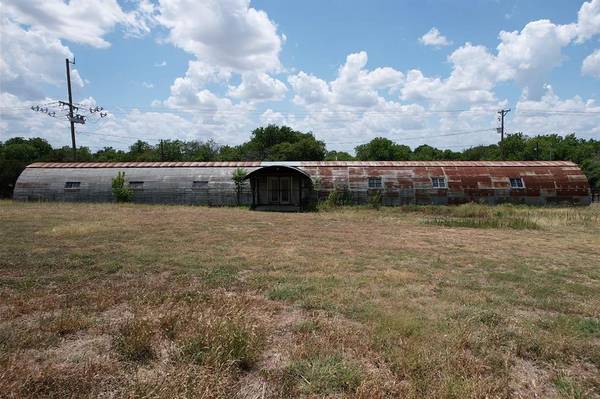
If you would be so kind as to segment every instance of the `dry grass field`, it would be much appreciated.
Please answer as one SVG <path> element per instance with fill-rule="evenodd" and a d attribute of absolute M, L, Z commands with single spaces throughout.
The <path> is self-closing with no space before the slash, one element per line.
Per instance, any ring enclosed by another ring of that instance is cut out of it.
<path fill-rule="evenodd" d="M 101 204 L 0 203 L 0 397 L 195 397 L 248 398 L 313 397 L 575 398 L 600 397 L 600 208 L 540 208 L 467 205 L 458 207 L 348 208 L 301 214 L 261 213 L 245 209 Z"/>

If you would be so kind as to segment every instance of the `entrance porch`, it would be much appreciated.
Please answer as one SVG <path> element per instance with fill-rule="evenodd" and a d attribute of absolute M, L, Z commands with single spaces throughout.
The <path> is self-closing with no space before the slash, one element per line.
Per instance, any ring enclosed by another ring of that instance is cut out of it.
<path fill-rule="evenodd" d="M 312 182 L 309 176 L 304 172 L 294 167 L 281 165 L 283 166 L 269 166 L 258 169 L 248 174 L 245 178 L 250 180 L 252 196 L 252 208 L 257 210 L 272 211 L 282 211 L 295 212 L 303 210 L 310 202 L 312 198 Z"/>

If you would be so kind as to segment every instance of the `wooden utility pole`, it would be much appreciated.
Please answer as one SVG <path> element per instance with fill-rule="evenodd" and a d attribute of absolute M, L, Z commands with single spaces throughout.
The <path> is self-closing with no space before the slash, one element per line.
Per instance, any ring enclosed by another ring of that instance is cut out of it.
<path fill-rule="evenodd" d="M 501 137 L 501 142 L 503 142 L 504 138 L 505 131 L 504 128 L 504 119 L 507 113 L 508 114 L 511 110 L 512 109 L 508 109 L 506 110 L 503 109 L 498 111 L 498 116 L 499 114 L 498 120 L 500 121 L 501 125 L 500 129 Z"/>
<path fill-rule="evenodd" d="M 504 125 L 504 119 L 506 115 L 510 112 L 510 108 L 506 110 L 504 109 L 498 111 L 498 119 L 501 125 L 498 129 L 501 136 L 500 147 L 501 157 L 504 161 L 505 156 L 504 153 L 504 148 L 503 144 L 505 132 Z"/>
<path fill-rule="evenodd" d="M 70 62 L 68 58 L 65 59 L 66 67 L 66 71 L 68 92 L 68 96 L 69 116 L 71 135 L 72 143 L 73 161 L 77 160 L 76 159 L 76 147 L 75 128 L 75 124 L 73 112 L 73 107 L 72 94 L 70 72 Z"/>

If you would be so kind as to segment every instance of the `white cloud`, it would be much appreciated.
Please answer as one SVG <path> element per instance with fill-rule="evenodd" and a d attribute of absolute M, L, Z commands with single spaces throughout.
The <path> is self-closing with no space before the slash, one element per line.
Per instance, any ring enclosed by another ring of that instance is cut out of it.
<path fill-rule="evenodd" d="M 288 81 L 295 93 L 293 100 L 297 105 L 304 105 L 319 104 L 327 102 L 330 94 L 327 82 L 313 75 L 306 74 L 306 73 L 302 71 L 297 74 L 289 76 Z"/>
<path fill-rule="evenodd" d="M 0 34 L 2 38 L 2 63 L 0 63 L 0 84 L 2 91 L 11 93 L 26 99 L 36 99 L 44 96 L 40 86 L 46 84 L 56 85 L 65 83 L 65 58 L 72 58 L 72 52 L 57 39 L 49 37 L 37 30 L 25 30 L 15 23 L 8 19 L 3 19 L 0 28 Z M 73 77 L 76 84 L 83 83 L 77 73 Z"/>
<path fill-rule="evenodd" d="M 520 32 L 515 31 L 511 32 L 501 31 L 499 35 L 501 42 L 498 46 L 498 61 L 503 65 L 506 74 L 517 81 L 525 91 L 525 95 L 537 100 L 543 93 L 543 88 L 549 73 L 552 69 L 560 65 L 563 61 L 562 49 L 571 43 L 576 36 L 576 24 L 557 25 L 547 20 L 539 20 L 528 23 Z"/>
<path fill-rule="evenodd" d="M 73 58 L 73 52 L 62 42 L 66 40 L 99 48 L 107 48 L 110 44 L 104 37 L 118 25 L 123 27 L 128 35 L 140 35 L 149 32 L 154 6 L 148 0 L 142 0 L 129 12 L 124 12 L 115 0 L 83 0 L 66 2 L 62 0 L 34 0 L 30 1 L 4 0 L 1 5 L 2 9 L 2 18 L 0 22 L 0 36 L 2 36 L 2 60 L 0 64 L 0 82 L 2 90 L 29 99 L 43 97 L 43 84 L 59 85 L 64 83 L 64 58 Z M 72 81 L 75 86 L 83 87 L 88 81 L 80 76 L 75 68 L 72 72 Z"/>
<path fill-rule="evenodd" d="M 150 89 L 154 88 L 154 84 L 143 81 L 141 84 L 144 88 Z"/>
<path fill-rule="evenodd" d="M 267 71 L 280 69 L 279 53 L 281 49 L 282 39 L 277 33 L 277 28 L 265 12 L 250 7 L 249 0 L 210 0 L 201 2 L 194 0 L 161 0 L 159 7 L 160 14 L 156 19 L 169 30 L 168 41 L 194 55 L 199 59 L 214 66 L 236 71 Z"/>
<path fill-rule="evenodd" d="M 402 100 L 426 102 L 433 109 L 442 110 L 469 107 L 475 104 L 480 105 L 495 106 L 498 102 L 493 91 L 497 81 L 506 77 L 495 57 L 482 46 L 475 46 L 467 43 L 453 52 L 448 58 L 452 65 L 452 71 L 449 77 L 445 79 L 437 77 L 427 77 L 419 70 L 412 70 L 407 73 L 405 83 L 400 91 Z"/>
<path fill-rule="evenodd" d="M 591 1 L 584 3 L 581 7 L 578 13 L 577 30 L 578 37 L 577 41 L 580 43 L 591 38 L 595 35 L 600 34 L 600 0 L 591 0 Z"/>
<path fill-rule="evenodd" d="M 600 137 L 600 105 L 593 100 L 585 101 L 579 96 L 563 100 L 556 95 L 550 86 L 546 86 L 544 95 L 538 100 L 520 100 L 515 106 L 515 116 L 511 124 L 518 130 L 530 135 L 556 133 L 561 134 L 575 133 L 584 137 Z M 583 117 L 583 113 L 589 113 Z"/>
<path fill-rule="evenodd" d="M 595 50 L 595 51 L 585 58 L 582 64 L 582 74 L 592 76 L 600 79 L 600 49 Z"/>
<path fill-rule="evenodd" d="M 295 104 L 311 106 L 325 103 L 353 107 L 368 107 L 376 105 L 382 99 L 380 91 L 390 91 L 399 87 L 404 80 L 404 74 L 390 67 L 380 68 L 370 71 L 365 69 L 368 59 L 367 53 L 363 51 L 348 55 L 344 64 L 339 68 L 337 78 L 329 83 L 302 71 L 295 75 L 290 76 L 288 80 L 295 93 L 294 100 Z"/>
<path fill-rule="evenodd" d="M 432 27 L 429 31 L 422 36 L 419 40 L 423 45 L 438 47 L 447 46 L 453 43 L 443 36 L 440 32 L 436 27 Z"/>
<path fill-rule="evenodd" d="M 282 99 L 287 89 L 284 83 L 269 76 L 267 72 L 282 70 L 279 55 L 284 37 L 278 35 L 276 26 L 265 12 L 250 7 L 249 0 L 227 0 L 223 1 L 211 0 L 203 2 L 192 0 L 161 0 L 156 20 L 169 30 L 167 41 L 196 56 L 197 60 L 191 61 L 185 76 L 176 79 L 171 87 L 170 97 L 163 103 L 168 106 L 181 106 L 181 104 L 194 104 L 207 93 L 206 87 L 208 83 L 227 83 L 233 74 L 239 74 L 242 82 L 236 87 L 229 87 L 228 96 L 250 102 Z"/>
<path fill-rule="evenodd" d="M 168 64 L 167 63 L 164 59 L 162 62 L 158 62 L 154 64 L 154 67 L 164 67 Z"/>
<path fill-rule="evenodd" d="M 149 29 L 148 14 L 151 3 L 142 0 L 139 8 L 129 13 L 123 11 L 116 0 L 83 0 L 67 2 L 60 0 L 33 0 L 29 1 L 5 0 L 3 4 L 5 15 L 22 25 L 30 26 L 32 31 L 51 38 L 61 38 L 73 42 L 101 48 L 110 46 L 110 43 L 102 37 L 114 29 L 116 25 L 123 25 L 127 32 L 136 35 L 147 33 Z"/>
<path fill-rule="evenodd" d="M 287 91 L 288 90 L 284 83 L 279 80 L 273 78 L 266 73 L 246 72 L 242 74 L 242 81 L 238 86 L 229 88 L 228 95 L 232 97 L 248 101 L 280 100 L 284 98 Z"/>

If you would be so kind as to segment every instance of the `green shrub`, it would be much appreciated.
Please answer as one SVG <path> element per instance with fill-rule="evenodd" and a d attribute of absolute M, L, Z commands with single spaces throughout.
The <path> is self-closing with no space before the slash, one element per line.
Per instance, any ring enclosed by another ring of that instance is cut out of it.
<path fill-rule="evenodd" d="M 329 193 L 327 197 L 320 205 L 321 208 L 333 208 L 341 206 L 350 205 L 352 204 L 352 195 L 350 191 L 345 187 L 341 188 L 337 187 Z"/>
<path fill-rule="evenodd" d="M 371 208 L 375 209 L 379 209 L 382 203 L 382 196 L 380 191 L 376 191 L 374 192 L 369 194 L 368 199 L 368 203 Z"/>
<path fill-rule="evenodd" d="M 115 198 L 119 202 L 131 202 L 133 195 L 133 191 L 129 188 L 125 187 L 125 172 L 118 172 L 116 177 L 112 179 L 112 191 Z"/>
<path fill-rule="evenodd" d="M 243 190 L 244 186 L 246 182 L 247 171 L 245 169 L 237 167 L 232 174 L 232 181 L 234 182 L 236 193 L 236 203 L 238 207 L 241 202 L 241 194 Z"/>

